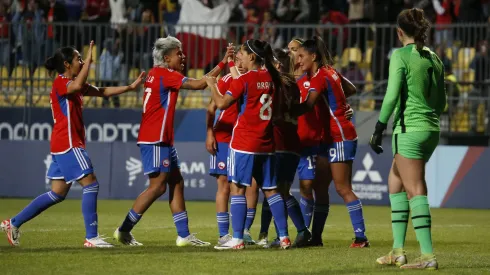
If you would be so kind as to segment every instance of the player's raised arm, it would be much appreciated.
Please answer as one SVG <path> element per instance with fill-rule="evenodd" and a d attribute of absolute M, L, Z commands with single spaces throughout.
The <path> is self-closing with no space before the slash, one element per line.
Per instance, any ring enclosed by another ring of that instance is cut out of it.
<path fill-rule="evenodd" d="M 225 92 L 227 93 L 223 95 L 222 96 L 218 88 L 217 82 L 215 77 L 207 76 L 203 77 L 206 81 L 211 90 L 212 99 L 215 103 L 217 107 L 217 108 L 222 109 L 220 110 L 226 109 L 233 104 L 236 100 L 232 95 L 233 93 L 229 91 Z M 231 86 L 230 88 L 231 90 L 234 86 L 236 89 L 240 89 L 236 87 L 240 84 L 235 85 L 235 83 L 241 83 L 241 81 L 233 81 Z"/>
<path fill-rule="evenodd" d="M 182 86 L 183 89 L 196 90 L 201 90 L 206 88 L 208 84 L 207 83 L 206 76 L 217 77 L 221 71 L 222 71 L 225 66 L 225 62 L 227 62 L 228 58 L 229 57 L 234 55 L 234 50 L 233 46 L 227 46 L 227 51 L 222 61 L 202 78 L 200 79 L 196 79 L 188 78 L 187 80 Z"/>
<path fill-rule="evenodd" d="M 81 60 L 81 56 L 79 55 L 78 54 L 79 62 L 81 62 L 82 67 L 80 71 L 74 81 L 70 82 L 67 87 L 67 93 L 69 94 L 77 92 L 80 92 L 84 86 L 87 80 L 90 66 L 92 61 L 92 51 L 94 43 L 94 41 L 91 41 L 87 55 L 84 61 Z"/>
<path fill-rule="evenodd" d="M 108 97 L 109 97 L 125 93 L 131 91 L 136 90 L 144 80 L 145 78 L 145 72 L 141 72 L 141 73 L 137 79 L 131 84 L 127 86 L 109 87 L 96 87 L 89 85 L 89 86 L 85 94 L 85 95 L 89 96 Z"/>

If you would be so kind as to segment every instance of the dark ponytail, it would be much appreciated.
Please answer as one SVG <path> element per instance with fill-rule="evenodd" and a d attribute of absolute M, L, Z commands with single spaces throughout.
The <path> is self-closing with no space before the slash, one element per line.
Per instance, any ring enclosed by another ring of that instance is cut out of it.
<path fill-rule="evenodd" d="M 73 47 L 64 47 L 57 50 L 56 50 L 55 54 L 47 59 L 44 64 L 46 69 L 51 72 L 51 71 L 55 71 L 60 74 L 63 74 L 65 71 L 65 67 L 64 62 L 71 64 L 72 61 L 74 57 L 76 49 Z"/>
<path fill-rule="evenodd" d="M 308 53 L 312 54 L 316 54 L 317 58 L 315 60 L 320 67 L 330 65 L 330 66 L 334 64 L 332 56 L 328 50 L 322 38 L 318 36 L 314 36 L 313 39 L 306 40 L 302 45 L 302 46 Z"/>
<path fill-rule="evenodd" d="M 276 120 L 280 119 L 284 119 L 284 113 L 289 113 L 289 117 L 294 117 L 290 113 L 293 105 L 300 102 L 300 92 L 295 80 L 294 75 L 294 62 L 288 51 L 281 49 L 275 49 L 274 54 L 277 60 L 280 64 L 280 70 L 282 81 L 284 84 L 281 94 L 275 97 L 277 100 L 274 106 L 280 106 L 280 111 L 275 118 Z"/>
<path fill-rule="evenodd" d="M 397 20 L 397 25 L 404 31 L 407 36 L 413 37 L 416 44 L 418 50 L 422 50 L 425 45 L 426 41 L 428 37 L 428 31 L 430 27 L 430 22 L 425 18 L 423 9 L 413 8 L 404 10 L 398 15 Z"/>

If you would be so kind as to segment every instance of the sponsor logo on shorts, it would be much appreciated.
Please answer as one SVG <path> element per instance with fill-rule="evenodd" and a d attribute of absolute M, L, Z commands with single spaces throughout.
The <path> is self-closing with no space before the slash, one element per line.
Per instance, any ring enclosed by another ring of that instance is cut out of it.
<path fill-rule="evenodd" d="M 218 168 L 222 170 L 225 169 L 226 166 L 224 162 L 219 162 L 218 164 Z"/>
<path fill-rule="evenodd" d="M 165 159 L 164 161 L 163 159 L 163 166 L 165 167 L 169 167 L 170 163 L 169 159 Z"/>

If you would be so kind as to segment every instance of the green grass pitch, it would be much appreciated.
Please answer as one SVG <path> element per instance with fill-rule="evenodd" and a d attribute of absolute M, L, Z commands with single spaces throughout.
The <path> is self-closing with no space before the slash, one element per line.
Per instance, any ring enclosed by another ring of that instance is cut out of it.
<path fill-rule="evenodd" d="M 4 235 L 0 236 L 0 269 L 2 274 L 173 274 L 378 274 L 420 273 L 428 271 L 408 271 L 390 267 L 380 267 L 375 264 L 375 259 L 389 251 L 391 247 L 390 211 L 388 207 L 364 207 L 367 231 L 372 247 L 365 249 L 348 249 L 353 233 L 346 208 L 341 205 L 332 205 L 324 233 L 324 248 L 293 249 L 289 250 L 266 249 L 250 246 L 241 251 L 215 251 L 212 247 L 204 248 L 185 247 L 179 248 L 175 246 L 176 233 L 167 202 L 160 201 L 154 204 L 133 231 L 135 238 L 146 246 L 140 247 L 124 247 L 119 245 L 112 249 L 87 249 L 82 247 L 84 232 L 80 201 L 68 200 L 55 206 L 22 227 L 21 247 L 15 248 L 10 247 Z M 490 210 L 433 209 L 433 240 L 440 267 L 438 274 L 490 274 Z M 187 202 L 191 229 L 200 238 L 215 244 L 217 237 L 217 229 L 214 204 L 210 202 Z M 99 201 L 99 233 L 112 238 L 112 233 L 121 222 L 132 205 L 132 201 Z M 8 218 L 23 208 L 30 200 L 0 199 L 0 219 Z M 411 224 L 409 224 L 406 246 L 409 261 L 419 255 L 419 250 Z M 253 236 L 257 238 L 260 224 L 260 205 L 252 230 Z M 290 231 L 293 239 L 296 233 L 290 221 Z M 271 226 L 270 237 L 274 231 Z"/>

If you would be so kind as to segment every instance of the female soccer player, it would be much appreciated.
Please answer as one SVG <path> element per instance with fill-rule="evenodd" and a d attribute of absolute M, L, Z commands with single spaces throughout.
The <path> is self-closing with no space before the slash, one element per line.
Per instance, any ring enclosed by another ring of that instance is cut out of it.
<path fill-rule="evenodd" d="M 427 33 L 430 26 L 422 10 L 416 8 L 402 11 L 397 17 L 397 35 L 404 48 L 394 51 L 390 62 L 388 86 L 374 134 L 371 138 L 370 145 L 377 154 L 383 152 L 381 145 L 383 131 L 386 129 L 389 118 L 395 112 L 394 119 L 392 148 L 394 158 L 388 180 L 392 213 L 392 226 L 394 242 L 392 251 L 387 255 L 377 259 L 377 264 L 388 265 L 396 265 L 402 268 L 429 269 L 438 269 L 438 263 L 433 253 L 431 233 L 431 217 L 427 195 L 427 188 L 425 180 L 425 165 L 438 145 L 440 128 L 439 118 L 446 105 L 446 96 L 444 84 L 444 69 L 443 64 L 437 55 L 424 45 L 427 38 Z M 403 250 L 410 211 L 417 239 L 420 245 L 422 255 L 411 264 L 407 264 L 407 258 Z"/>
<path fill-rule="evenodd" d="M 329 65 L 333 64 L 331 57 L 322 40 L 318 36 L 313 39 L 305 41 L 298 51 L 298 57 L 302 69 L 311 76 L 308 97 L 303 105 L 310 109 L 319 104 L 320 108 L 320 117 L 323 126 L 322 139 L 316 163 L 315 192 L 317 201 L 319 198 L 326 199 L 323 206 L 325 216 L 314 217 L 312 243 L 321 242 L 321 236 L 328 211 L 328 189 L 329 183 L 320 182 L 317 178 L 328 178 L 324 173 L 329 173 L 330 169 L 337 192 L 347 205 L 355 235 L 354 241 L 350 247 L 368 247 L 369 243 L 365 235 L 365 227 L 361 203 L 352 190 L 352 163 L 355 157 L 357 146 L 357 136 L 354 125 L 345 115 L 346 111 L 349 107 L 345 99 L 355 92 L 355 87 Z M 320 188 L 326 188 L 321 192 L 317 192 Z M 318 193 L 325 194 L 321 197 Z"/>
<path fill-rule="evenodd" d="M 205 79 L 192 79 L 185 77 L 179 72 L 186 56 L 182 53 L 182 44 L 178 39 L 169 36 L 165 38 L 159 38 L 155 43 L 153 51 L 154 68 L 150 70 L 145 85 L 145 89 L 142 119 L 138 139 L 138 143 L 142 156 L 144 172 L 149 178 L 149 187 L 139 195 L 121 226 L 114 231 L 114 239 L 126 245 L 143 245 L 134 239 L 131 231 L 141 218 L 144 213 L 152 204 L 156 200 L 165 193 L 168 183 L 169 191 L 169 204 L 177 230 L 178 236 L 176 242 L 177 246 L 206 246 L 211 244 L 197 239 L 194 234 L 189 234 L 188 221 L 184 198 L 184 183 L 181 173 L 177 152 L 173 145 L 174 131 L 174 119 L 175 107 L 180 89 L 201 90 L 207 87 Z M 225 65 L 228 56 L 233 54 L 233 49 L 229 47 L 223 61 L 208 74 L 216 77 Z"/>
<path fill-rule="evenodd" d="M 86 233 L 84 247 L 112 247 L 112 245 L 104 241 L 98 234 L 97 198 L 99 186 L 91 161 L 85 149 L 85 130 L 82 115 L 83 96 L 91 96 L 108 97 L 121 94 L 136 89 L 144 79 L 144 72 L 141 73 L 137 80 L 128 86 L 99 88 L 90 85 L 86 83 L 92 59 L 91 55 L 94 42 L 92 41 L 85 61 L 82 60 L 78 51 L 70 46 L 58 49 L 53 56 L 46 61 L 45 66 L 49 71 L 57 71 L 58 75 L 53 82 L 50 100 L 54 123 L 51 139 L 51 148 L 52 162 L 48 170 L 47 177 L 52 181 L 52 190 L 37 197 L 24 209 L 14 217 L 2 222 L 1 227 L 6 234 L 9 242 L 12 246 L 18 246 L 20 236 L 19 227 L 23 224 L 32 219 L 50 207 L 64 200 L 70 189 L 73 182 L 77 181 L 83 188 L 82 203 L 82 213 L 84 218 Z"/>
<path fill-rule="evenodd" d="M 272 212 L 277 224 L 282 248 L 286 249 L 291 246 L 288 234 L 287 221 L 284 202 L 277 190 L 275 171 L 274 166 L 275 162 L 273 129 L 271 120 L 273 115 L 273 100 L 275 93 L 280 93 L 284 83 L 279 73 L 272 63 L 274 59 L 271 47 L 268 43 L 257 40 L 247 40 L 240 50 L 242 64 L 249 71 L 233 81 L 231 86 L 224 96 L 220 95 L 217 89 L 215 78 L 207 78 L 208 84 L 211 88 L 213 98 L 218 108 L 225 109 L 232 105 L 243 96 L 243 102 L 237 122 L 234 128 L 229 151 L 229 181 L 231 181 L 231 208 L 233 235 L 233 239 L 223 245 L 215 246 L 218 250 L 231 249 L 244 249 L 243 233 L 246 211 L 245 188 L 250 185 L 253 177 L 267 198 Z M 266 69 L 261 68 L 264 64 Z"/>
<path fill-rule="evenodd" d="M 238 117 L 239 110 L 239 106 L 238 102 L 231 106 L 227 109 L 220 112 L 218 118 L 215 123 L 215 115 L 217 108 L 212 98 L 208 106 L 206 119 L 207 127 L 206 149 L 211 154 L 210 159 L 210 175 L 216 177 L 218 186 L 216 197 L 216 201 L 217 219 L 219 234 L 218 244 L 223 244 L 230 240 L 232 236 L 228 234 L 229 230 L 229 220 L 228 205 L 230 190 L 230 185 L 227 178 L 228 170 L 227 160 L 228 156 L 228 150 L 234 126 Z M 246 72 L 242 65 L 239 57 L 236 57 L 234 63 L 232 58 L 227 61 L 231 72 L 218 80 L 217 86 L 218 92 L 223 96 L 228 90 L 233 79 Z M 253 220 L 255 211 L 255 207 L 247 207 L 247 220 L 251 215 Z M 251 239 L 250 235 L 247 231 L 247 223 L 245 227 L 246 232 L 244 233 L 245 243 L 247 243 L 247 236 Z M 247 200 L 247 203 L 253 203 L 253 199 Z M 255 194 L 258 192 L 246 192 Z M 248 243 L 252 243 L 249 239 Z"/>

